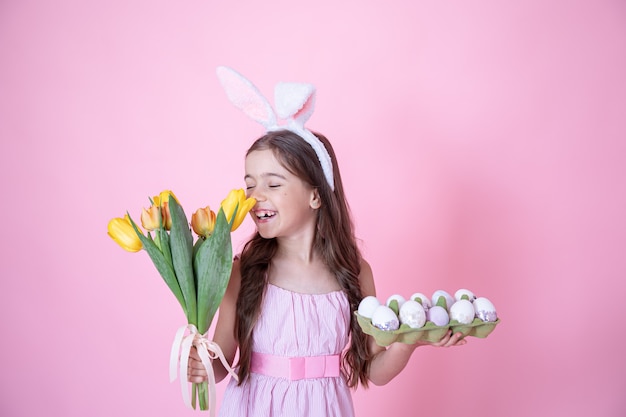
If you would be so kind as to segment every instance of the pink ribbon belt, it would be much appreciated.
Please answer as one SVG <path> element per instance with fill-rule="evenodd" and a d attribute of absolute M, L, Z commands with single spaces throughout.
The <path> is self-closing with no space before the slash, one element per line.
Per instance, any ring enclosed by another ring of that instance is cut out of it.
<path fill-rule="evenodd" d="M 252 352 L 251 361 L 251 372 L 257 373 L 269 376 L 294 380 L 317 378 L 334 377 L 340 376 L 340 355 L 315 356 L 307 357 L 284 357 Z"/>

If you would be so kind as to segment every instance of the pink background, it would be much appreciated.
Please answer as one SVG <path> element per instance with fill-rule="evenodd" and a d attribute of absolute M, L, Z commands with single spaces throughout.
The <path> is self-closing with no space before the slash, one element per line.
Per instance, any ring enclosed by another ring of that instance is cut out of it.
<path fill-rule="evenodd" d="M 124 253 L 106 234 L 106 222 L 128 210 L 136 217 L 151 196 L 166 188 L 174 190 L 189 214 L 201 205 L 217 206 L 229 189 L 243 186 L 243 153 L 261 130 L 228 103 L 214 73 L 216 65 L 230 65 L 252 79 L 267 96 L 277 81 L 310 81 L 318 86 L 317 109 L 308 126 L 326 134 L 335 145 L 364 252 L 373 267 L 380 296 L 468 288 L 493 300 L 503 321 L 492 335 L 457 349 L 418 348 L 403 374 L 386 386 L 354 393 L 357 415 L 504 416 L 622 416 L 626 414 L 623 328 L 626 266 L 626 7 L 622 1 L 400 1 L 388 2 L 317 0 L 305 7 L 294 1 L 71 1 L 3 0 L 0 4 L 0 114 L 2 209 L 0 415 L 127 416 L 197 415 L 183 407 L 178 383 L 168 383 L 168 354 L 175 330 L 185 322 L 182 312 L 145 254 Z M 248 220 L 235 237 L 237 248 L 252 229 Z"/>

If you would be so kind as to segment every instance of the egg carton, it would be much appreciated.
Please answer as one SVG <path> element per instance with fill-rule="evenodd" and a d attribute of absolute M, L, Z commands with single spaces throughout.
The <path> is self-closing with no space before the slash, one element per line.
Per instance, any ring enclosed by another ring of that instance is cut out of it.
<path fill-rule="evenodd" d="M 438 326 L 428 320 L 421 328 L 412 328 L 406 324 L 401 324 L 397 330 L 391 331 L 382 330 L 374 326 L 369 318 L 359 315 L 358 312 L 354 312 L 360 326 L 364 333 L 374 337 L 378 345 L 385 347 L 395 342 L 410 344 L 414 344 L 420 341 L 435 343 L 439 341 L 446 333 L 450 329 L 455 333 L 460 332 L 464 337 L 471 336 L 479 338 L 486 338 L 495 328 L 500 322 L 499 318 L 492 322 L 486 322 L 476 317 L 470 324 L 462 324 L 455 320 L 451 320 L 447 326 Z"/>

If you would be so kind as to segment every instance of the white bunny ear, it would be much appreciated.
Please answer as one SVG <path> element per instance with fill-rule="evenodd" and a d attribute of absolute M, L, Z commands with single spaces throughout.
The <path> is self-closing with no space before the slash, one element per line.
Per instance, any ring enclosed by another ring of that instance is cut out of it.
<path fill-rule="evenodd" d="M 315 88 L 313 84 L 280 82 L 275 86 L 275 100 L 276 112 L 281 119 L 293 119 L 302 126 L 311 116 L 314 110 L 315 98 Z"/>
<path fill-rule="evenodd" d="M 267 131 L 272 131 L 280 129 L 287 129 L 299 135 L 313 148 L 319 160 L 320 164 L 330 188 L 334 191 L 334 179 L 332 161 L 328 151 L 318 137 L 304 127 L 304 123 L 310 118 L 314 110 L 315 98 L 315 88 L 312 84 L 298 83 L 278 83 L 275 88 L 275 101 L 277 112 L 275 113 L 271 105 L 252 83 L 234 70 L 228 67 L 220 66 L 217 70 L 217 75 L 230 101 L 252 119 L 264 125 Z M 277 115 L 285 123 L 278 125 Z"/>
<path fill-rule="evenodd" d="M 231 68 L 223 66 L 217 68 L 217 75 L 229 99 L 234 105 L 245 113 L 249 117 L 261 124 L 267 128 L 277 125 L 276 116 L 270 104 L 254 85 L 247 79 Z"/>

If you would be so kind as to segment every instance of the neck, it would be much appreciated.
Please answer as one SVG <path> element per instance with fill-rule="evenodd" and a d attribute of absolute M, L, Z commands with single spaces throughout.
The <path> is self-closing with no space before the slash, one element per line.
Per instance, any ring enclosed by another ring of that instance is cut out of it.
<path fill-rule="evenodd" d="M 306 264 L 313 263 L 317 257 L 313 245 L 313 237 L 304 238 L 300 237 L 301 238 L 280 238 L 278 241 L 278 248 L 276 256 L 282 259 L 288 259 Z"/>

